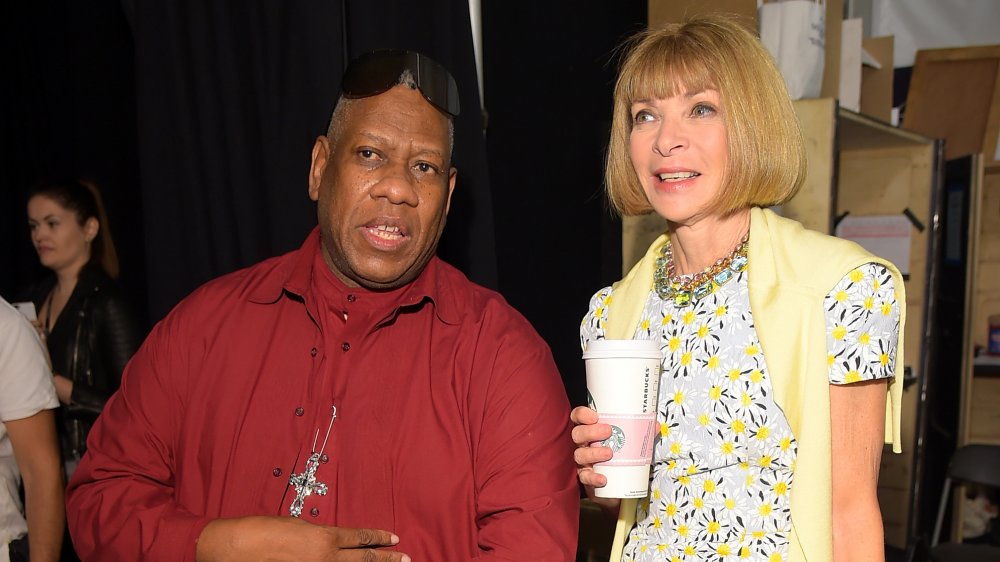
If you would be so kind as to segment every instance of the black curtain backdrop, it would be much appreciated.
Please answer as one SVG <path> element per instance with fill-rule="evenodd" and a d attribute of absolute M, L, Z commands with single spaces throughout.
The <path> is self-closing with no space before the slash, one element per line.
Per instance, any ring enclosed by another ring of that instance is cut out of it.
<path fill-rule="evenodd" d="M 518 2 L 483 2 L 486 81 L 484 87 L 489 120 L 487 135 L 491 177 L 496 203 L 496 226 L 501 291 L 533 324 L 552 349 L 573 404 L 586 404 L 585 382 L 578 329 L 593 294 L 621 277 L 621 224 L 608 210 L 603 197 L 604 155 L 610 128 L 612 91 L 618 63 L 611 54 L 625 36 L 646 26 L 646 1 L 619 2 L 539 2 L 527 10 Z"/>
<path fill-rule="evenodd" d="M 5 5 L 0 22 L 0 220 L 0 295 L 10 299 L 42 273 L 27 234 L 23 193 L 30 183 L 43 175 L 88 177 L 103 189 L 122 263 L 122 282 L 154 323 L 194 288 L 212 278 L 297 247 L 316 222 L 314 204 L 308 199 L 306 181 L 312 143 L 325 129 L 338 92 L 345 59 L 378 46 L 420 49 L 448 66 L 458 80 L 463 110 L 456 124 L 455 162 L 460 178 L 439 254 L 480 283 L 497 289 L 533 323 L 552 348 L 573 403 L 583 403 L 583 373 L 578 340 L 579 322 L 594 291 L 620 277 L 620 223 L 611 219 L 600 193 L 615 66 L 610 53 L 626 34 L 644 27 L 646 2 L 526 4 L 483 0 L 486 117 L 480 112 L 467 0 L 357 2 L 177 0 L 169 2 L 39 0 Z"/>

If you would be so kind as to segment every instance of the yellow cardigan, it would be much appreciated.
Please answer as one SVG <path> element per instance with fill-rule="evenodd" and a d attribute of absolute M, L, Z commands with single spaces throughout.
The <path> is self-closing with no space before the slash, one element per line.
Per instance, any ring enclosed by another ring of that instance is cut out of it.
<path fill-rule="evenodd" d="M 798 443 L 790 502 L 792 527 L 788 559 L 793 562 L 828 562 L 832 560 L 832 490 L 831 431 L 824 298 L 843 276 L 865 263 L 875 262 L 886 266 L 892 274 L 901 313 L 894 376 L 888 387 L 885 439 L 897 454 L 900 450 L 900 423 L 904 350 L 902 337 L 906 310 L 903 278 L 894 265 L 867 252 L 855 243 L 803 229 L 802 225 L 765 209 L 752 208 L 748 252 L 748 286 L 750 305 L 776 400 L 786 417 Z M 605 330 L 608 339 L 632 339 L 651 288 L 655 258 L 668 237 L 665 233 L 652 244 L 643 259 L 620 281 L 614 285 Z M 634 523 L 636 500 L 623 500 L 611 560 L 620 560 L 625 538 Z"/>

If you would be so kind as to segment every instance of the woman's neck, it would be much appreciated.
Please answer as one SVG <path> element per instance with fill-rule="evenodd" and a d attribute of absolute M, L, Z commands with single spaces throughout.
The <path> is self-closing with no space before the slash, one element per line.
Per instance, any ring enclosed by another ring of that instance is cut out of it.
<path fill-rule="evenodd" d="M 78 261 L 54 271 L 56 275 L 56 284 L 53 291 L 61 295 L 68 295 L 72 293 L 78 281 L 80 273 L 88 261 Z"/>
<path fill-rule="evenodd" d="M 750 216 L 750 209 L 744 209 L 724 217 L 716 216 L 708 217 L 689 225 L 671 225 L 671 241 L 675 273 L 682 275 L 687 275 L 701 272 L 729 254 L 737 247 L 749 230 Z"/>

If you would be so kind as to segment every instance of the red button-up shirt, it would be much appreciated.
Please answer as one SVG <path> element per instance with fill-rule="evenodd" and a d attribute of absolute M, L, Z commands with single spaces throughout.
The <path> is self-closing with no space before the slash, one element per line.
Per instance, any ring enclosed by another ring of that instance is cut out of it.
<path fill-rule="evenodd" d="M 74 543 L 85 561 L 194 561 L 196 539 L 210 519 L 254 515 L 287 515 L 296 493 L 288 477 L 302 473 L 311 451 L 322 455 L 315 479 L 329 486 L 326 495 L 307 495 L 300 518 L 320 524 L 387 529 L 402 538 L 398 547 L 416 562 L 481 560 L 540 561 L 573 560 L 576 544 L 578 501 L 566 396 L 548 348 L 526 321 L 497 294 L 472 284 L 459 272 L 435 257 L 411 285 L 383 294 L 345 286 L 323 263 L 316 229 L 299 250 L 215 280 L 197 290 L 158 324 L 126 369 L 121 389 L 109 402 L 89 437 L 89 450 L 69 485 L 68 512 Z"/>

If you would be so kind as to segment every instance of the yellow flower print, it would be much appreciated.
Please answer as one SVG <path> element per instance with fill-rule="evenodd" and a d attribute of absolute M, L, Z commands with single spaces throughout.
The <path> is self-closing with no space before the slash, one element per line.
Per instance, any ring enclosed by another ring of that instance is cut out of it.
<path fill-rule="evenodd" d="M 679 349 L 681 342 L 680 338 L 676 336 L 672 336 L 668 341 L 668 348 L 670 352 L 675 352 Z"/>
<path fill-rule="evenodd" d="M 697 334 L 698 338 L 702 339 L 706 337 L 708 335 L 709 331 L 709 330 L 708 326 L 703 324 L 703 325 L 698 328 Z"/>
<path fill-rule="evenodd" d="M 860 269 L 856 269 L 850 272 L 850 278 L 851 282 L 856 283 L 861 282 L 864 278 L 864 272 Z"/>
<path fill-rule="evenodd" d="M 836 293 L 835 297 L 838 302 L 842 303 L 847 301 L 848 297 L 847 291 L 841 290 Z"/>
<path fill-rule="evenodd" d="M 727 312 L 727 307 L 723 305 L 721 305 L 716 308 L 715 313 L 715 317 L 720 317 L 724 316 Z"/>
<path fill-rule="evenodd" d="M 711 388 L 709 392 L 709 398 L 714 401 L 718 401 L 721 397 L 722 391 L 721 387 L 716 385 Z"/>
<path fill-rule="evenodd" d="M 721 361 L 719 357 L 715 355 L 709 357 L 707 364 L 708 369 L 713 370 L 717 369 L 721 365 Z"/>
<path fill-rule="evenodd" d="M 882 304 L 881 309 L 882 315 L 886 316 L 890 315 L 892 308 L 891 304 L 887 302 Z"/>
<path fill-rule="evenodd" d="M 839 341 L 843 339 L 846 335 L 847 331 L 846 327 L 842 325 L 837 325 L 834 329 L 832 334 L 835 339 Z"/>
<path fill-rule="evenodd" d="M 845 376 L 845 383 L 853 383 L 858 382 L 862 380 L 860 373 L 856 370 L 852 369 L 847 372 Z"/>
<path fill-rule="evenodd" d="M 750 345 L 745 348 L 745 354 L 749 356 L 753 356 L 757 354 L 759 350 L 758 346 L 754 345 Z"/>
<path fill-rule="evenodd" d="M 870 343 L 871 337 L 869 333 L 865 332 L 860 335 L 858 339 L 858 343 L 862 345 L 869 345 Z"/>
<path fill-rule="evenodd" d="M 686 352 L 682 354 L 681 358 L 680 363 L 682 366 L 686 366 L 690 365 L 692 358 L 692 353 L 690 352 Z"/>
<path fill-rule="evenodd" d="M 786 482 L 782 481 L 777 481 L 774 486 L 773 489 L 776 495 L 780 496 L 784 496 L 788 490 L 788 486 Z"/>
<path fill-rule="evenodd" d="M 693 322 L 696 317 L 694 311 L 689 310 L 683 315 L 682 320 L 685 325 L 689 325 Z"/>

